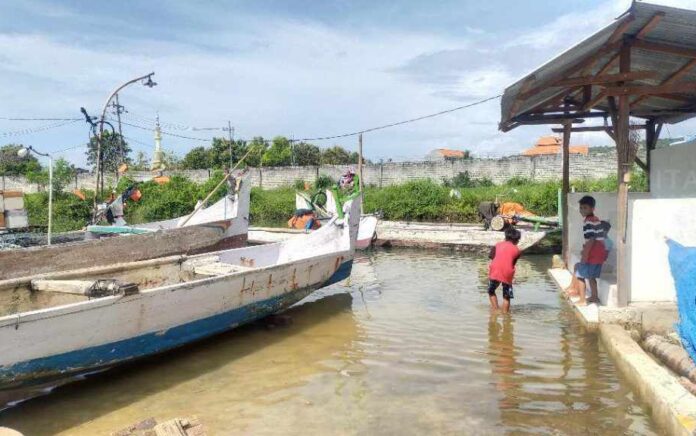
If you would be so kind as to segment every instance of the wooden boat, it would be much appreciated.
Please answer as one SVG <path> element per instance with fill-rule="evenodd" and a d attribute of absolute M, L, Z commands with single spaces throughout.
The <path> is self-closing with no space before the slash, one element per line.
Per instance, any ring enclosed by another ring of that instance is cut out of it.
<path fill-rule="evenodd" d="M 305 233 L 303 230 L 287 228 L 251 227 L 249 230 L 249 242 L 257 244 L 280 242 Z M 313 209 L 322 223 L 325 223 L 335 215 L 336 203 L 330 190 L 326 190 L 327 202 L 326 208 L 313 204 L 310 198 L 304 193 L 296 193 L 296 209 Z M 378 221 L 378 217 L 373 214 L 362 214 L 360 220 L 359 229 L 355 247 L 356 249 L 363 250 L 369 248 L 376 239 L 376 229 Z"/>
<path fill-rule="evenodd" d="M 225 197 L 212 205 L 197 212 L 184 224 L 187 217 L 138 225 L 137 227 L 111 226 L 89 226 L 84 240 L 54 245 L 5 250 L 0 251 L 0 280 L 87 267 L 108 265 L 126 261 L 137 261 L 184 253 L 193 254 L 244 246 L 247 240 L 249 205 L 250 183 L 242 179 L 238 190 L 233 195 Z"/>
<path fill-rule="evenodd" d="M 359 221 L 360 197 L 344 204 L 345 218 L 335 218 L 314 233 L 285 242 L 227 250 L 192 256 L 184 255 L 0 281 L 0 348 L 0 390 L 17 389 L 72 375 L 99 370 L 127 361 L 165 351 L 227 330 L 285 309 L 317 289 L 344 279 L 350 275 Z"/>

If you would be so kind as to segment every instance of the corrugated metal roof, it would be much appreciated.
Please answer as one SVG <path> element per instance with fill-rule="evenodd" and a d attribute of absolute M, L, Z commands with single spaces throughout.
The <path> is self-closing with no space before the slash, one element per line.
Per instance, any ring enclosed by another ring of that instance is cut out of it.
<path fill-rule="evenodd" d="M 696 10 L 687 10 L 640 2 L 633 4 L 629 10 L 606 27 L 553 59 L 507 88 L 501 100 L 501 128 L 506 129 L 514 125 L 515 117 L 530 112 L 545 102 L 566 94 L 568 90 L 577 88 L 552 86 L 554 79 L 578 77 L 582 69 L 563 74 L 574 66 L 582 64 L 586 59 L 593 56 L 598 52 L 603 53 L 593 65 L 585 71 L 582 75 L 594 75 L 617 54 L 620 47 L 616 45 L 610 47 L 609 40 L 617 29 L 628 19 L 634 18 L 625 29 L 624 35 L 634 36 L 657 14 L 665 14 L 656 26 L 640 40 L 696 50 Z M 657 73 L 657 78 L 632 81 L 636 85 L 659 85 L 693 58 L 634 47 L 631 50 L 631 71 L 653 71 Z M 649 96 L 639 102 L 631 111 L 631 115 L 645 118 L 654 117 L 655 111 L 671 111 L 694 107 L 692 113 L 673 113 L 660 116 L 661 121 L 674 123 L 696 116 L 696 91 L 667 97 Z M 696 68 L 692 68 L 679 82 L 696 82 Z M 539 87 L 535 94 L 516 101 L 519 95 Z M 597 104 L 596 109 L 609 111 L 607 99 Z M 603 74 L 618 73 L 618 62 Z M 601 87 L 593 86 L 592 98 L 601 93 Z"/>

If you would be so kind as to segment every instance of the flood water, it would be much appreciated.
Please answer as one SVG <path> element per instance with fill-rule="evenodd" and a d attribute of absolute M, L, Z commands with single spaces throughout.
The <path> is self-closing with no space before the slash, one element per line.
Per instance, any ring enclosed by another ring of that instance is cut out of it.
<path fill-rule="evenodd" d="M 77 435 L 108 434 L 149 417 L 163 419 L 197 415 L 211 434 L 293 434 L 309 435 L 340 434 L 656 434 L 647 409 L 636 398 L 603 349 L 596 334 L 583 331 L 546 274 L 550 258 L 530 256 L 519 261 L 512 316 L 490 315 L 485 290 L 486 260 L 477 256 L 446 253 L 395 250 L 359 255 L 350 282 L 323 289 L 286 313 L 292 322 L 287 325 L 254 324 L 180 350 L 91 377 L 0 413 L 0 423 L 30 435 L 64 434 Z"/>

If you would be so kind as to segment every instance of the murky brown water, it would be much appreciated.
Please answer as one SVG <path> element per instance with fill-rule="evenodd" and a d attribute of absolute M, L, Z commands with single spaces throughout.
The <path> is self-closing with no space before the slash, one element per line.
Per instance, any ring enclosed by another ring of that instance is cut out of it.
<path fill-rule="evenodd" d="M 646 409 L 634 397 L 594 334 L 582 331 L 568 308 L 563 306 L 545 272 L 549 259 L 545 257 L 526 257 L 520 263 L 512 317 L 489 316 L 485 291 L 485 260 L 474 256 L 411 251 L 378 252 L 358 259 L 350 285 L 326 288 L 288 312 L 293 321 L 291 325 L 272 328 L 262 324 L 245 327 L 194 346 L 96 376 L 0 413 L 0 423 L 32 435 L 56 434 L 85 435 L 107 434 L 150 416 L 162 419 L 196 414 L 213 434 L 518 434 L 655 434 Z"/>

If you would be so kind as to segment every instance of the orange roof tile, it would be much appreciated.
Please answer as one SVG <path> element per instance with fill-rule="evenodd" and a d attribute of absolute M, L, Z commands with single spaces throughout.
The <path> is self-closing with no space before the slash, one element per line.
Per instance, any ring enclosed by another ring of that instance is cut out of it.
<path fill-rule="evenodd" d="M 463 158 L 467 157 L 465 152 L 460 150 L 442 149 L 437 149 L 436 152 L 437 152 L 444 157 L 457 158 Z"/>

